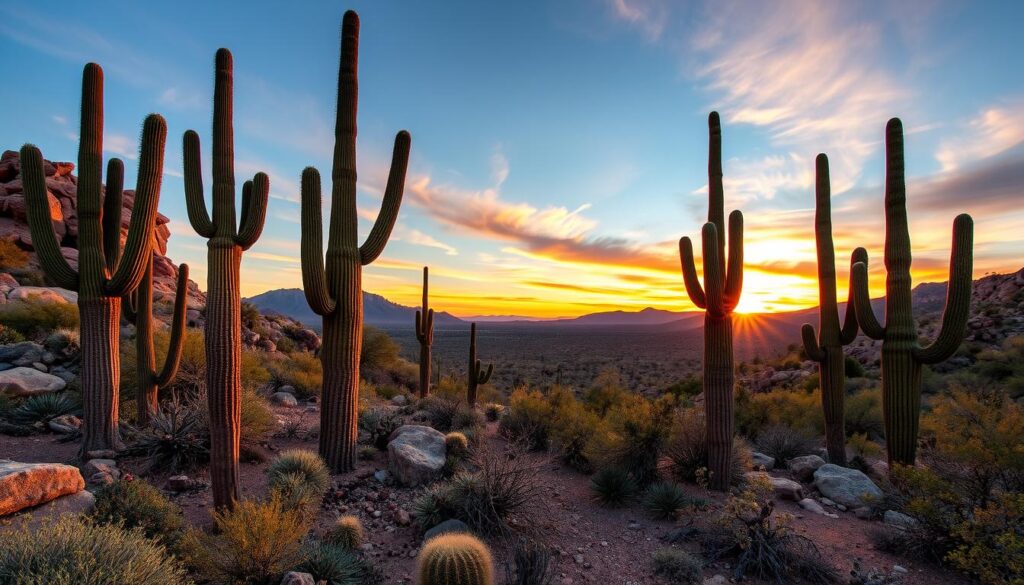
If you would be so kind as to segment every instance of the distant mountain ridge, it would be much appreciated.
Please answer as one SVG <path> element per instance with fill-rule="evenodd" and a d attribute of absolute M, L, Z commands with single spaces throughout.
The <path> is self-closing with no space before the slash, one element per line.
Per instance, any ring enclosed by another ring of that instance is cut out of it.
<path fill-rule="evenodd" d="M 302 289 L 293 288 L 273 290 L 245 299 L 262 312 L 290 317 L 308 326 L 319 327 L 321 323 L 321 317 L 312 311 L 307 302 Z M 377 326 L 412 325 L 415 313 L 418 307 L 408 307 L 391 302 L 382 296 L 363 291 L 364 322 L 369 325 Z M 464 321 L 446 312 L 435 312 L 435 325 L 451 325 L 464 323 Z"/>

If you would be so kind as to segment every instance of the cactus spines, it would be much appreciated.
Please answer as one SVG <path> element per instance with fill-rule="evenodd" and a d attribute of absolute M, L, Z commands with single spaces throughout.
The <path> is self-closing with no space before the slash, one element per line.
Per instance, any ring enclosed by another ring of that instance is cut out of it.
<path fill-rule="evenodd" d="M 679 244 L 684 283 L 690 299 L 698 308 L 705 309 L 703 375 L 709 460 L 710 484 L 713 489 L 724 491 L 729 488 L 734 427 L 734 376 L 732 315 L 741 295 L 743 272 L 743 217 L 740 211 L 734 211 L 729 215 L 728 258 L 726 261 L 723 176 L 721 158 L 721 127 L 718 112 L 709 114 L 709 201 L 708 220 L 702 228 L 702 239 L 704 282 L 703 289 L 697 275 L 691 240 L 687 237 L 682 237 Z"/>
<path fill-rule="evenodd" d="M 911 465 L 915 463 L 921 400 L 921 366 L 943 361 L 953 355 L 963 339 L 970 308 L 973 262 L 973 220 L 968 214 L 960 214 L 954 219 L 947 294 L 940 330 L 932 344 L 920 346 L 916 321 L 912 312 L 911 249 L 906 209 L 906 196 L 902 123 L 897 117 L 888 122 L 886 130 L 886 172 L 885 205 L 886 236 L 883 261 L 887 270 L 885 324 L 880 324 L 873 312 L 869 293 L 866 262 L 855 263 L 853 270 L 853 288 L 857 319 L 863 332 L 871 338 L 882 341 L 882 378 L 883 414 L 889 464 Z"/>
<path fill-rule="evenodd" d="M 477 358 L 476 341 L 476 323 L 471 324 L 470 338 L 469 359 L 467 377 L 467 401 L 469 406 L 472 407 L 476 405 L 477 396 L 479 385 L 485 384 L 489 381 L 493 371 L 493 363 L 487 365 L 486 371 L 483 367 L 481 360 Z"/>
<path fill-rule="evenodd" d="M 119 324 L 121 297 L 132 292 L 141 282 L 150 256 L 162 179 L 166 124 L 161 116 L 151 113 L 144 122 L 138 172 L 136 196 L 124 249 L 120 251 L 121 201 L 123 182 L 123 163 L 113 158 L 108 163 L 108 190 L 104 199 L 102 181 L 103 121 L 103 72 L 99 65 L 89 63 L 83 73 L 77 204 L 79 227 L 79 270 L 72 269 L 61 253 L 51 222 L 42 155 L 36 146 L 26 145 L 21 149 L 24 189 L 31 237 L 44 271 L 59 286 L 77 291 L 81 333 L 81 379 L 83 399 L 83 433 L 82 452 L 120 448 L 117 393 L 120 381 Z"/>
<path fill-rule="evenodd" d="M 304 293 L 312 310 L 323 317 L 323 343 L 320 353 L 323 369 L 323 385 L 319 452 L 333 472 L 344 472 L 354 468 L 356 452 L 359 375 L 363 325 L 362 289 L 361 285 L 362 267 L 373 262 L 383 251 L 394 225 L 402 199 L 410 147 L 410 135 L 402 130 L 396 135 L 391 166 L 381 210 L 365 242 L 359 246 L 356 195 L 357 58 L 359 34 L 359 19 L 355 12 L 348 11 L 343 18 L 333 163 L 331 209 L 326 266 L 323 253 L 320 175 L 314 167 L 308 167 L 303 171 L 301 189 L 301 255 Z"/>
<path fill-rule="evenodd" d="M 417 310 L 415 316 L 415 333 L 420 345 L 419 377 L 419 398 L 426 398 L 430 392 L 431 349 L 434 331 L 434 310 L 428 307 L 428 267 L 424 266 L 423 271 L 422 302 L 421 310 Z"/>
<path fill-rule="evenodd" d="M 152 305 L 153 281 L 151 258 L 139 287 L 123 299 L 123 307 L 126 318 L 135 325 L 136 365 L 137 372 L 136 391 L 137 412 L 136 421 L 140 427 L 148 426 L 152 416 L 158 409 L 158 390 L 165 388 L 175 379 L 180 362 L 184 340 L 189 268 L 187 264 L 179 265 L 171 324 L 171 335 L 164 363 L 160 371 L 156 371 L 156 364 L 153 335 Z"/>
<path fill-rule="evenodd" d="M 417 559 L 418 585 L 493 585 L 493 562 L 491 554 L 487 546 L 474 536 L 463 533 L 450 533 L 437 536 L 427 541 Z"/>
<path fill-rule="evenodd" d="M 819 364 L 819 381 L 826 431 L 826 445 L 830 462 L 840 465 L 846 465 L 844 410 L 845 388 L 845 356 L 842 348 L 855 340 L 858 331 L 851 279 L 844 321 L 840 327 L 836 293 L 836 273 L 830 208 L 831 198 L 828 160 L 826 154 L 818 154 L 816 161 L 816 202 L 815 227 L 819 292 L 819 332 L 817 336 L 812 325 L 804 324 L 801 331 L 805 350 L 809 358 Z M 851 273 L 854 263 L 867 261 L 867 252 L 862 248 L 857 248 L 851 255 Z"/>
<path fill-rule="evenodd" d="M 241 223 L 236 223 L 233 142 L 233 65 L 231 52 L 222 48 L 216 52 L 213 127 L 213 215 L 208 214 L 203 187 L 199 135 L 191 129 L 183 137 L 185 188 L 188 217 L 193 228 L 199 235 L 208 239 L 208 273 L 205 336 L 206 377 L 211 437 L 210 472 L 214 503 L 217 508 L 233 508 L 239 496 L 238 462 L 240 443 L 240 398 L 241 327 L 240 264 L 242 255 L 261 235 L 266 214 L 269 180 L 266 174 L 258 173 L 242 187 Z"/>

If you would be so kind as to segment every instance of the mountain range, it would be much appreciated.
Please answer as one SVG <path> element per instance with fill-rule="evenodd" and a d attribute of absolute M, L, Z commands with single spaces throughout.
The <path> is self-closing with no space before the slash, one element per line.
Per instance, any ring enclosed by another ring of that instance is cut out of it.
<path fill-rule="evenodd" d="M 301 289 L 274 289 L 244 300 L 253 305 L 263 313 L 283 315 L 294 319 L 310 327 L 319 328 L 322 318 L 311 310 Z M 363 291 L 364 322 L 369 325 L 386 327 L 406 325 L 412 326 L 417 307 L 409 307 L 393 303 L 383 296 Z M 461 324 L 466 322 L 446 312 L 435 312 L 435 324 L 444 326 Z"/>

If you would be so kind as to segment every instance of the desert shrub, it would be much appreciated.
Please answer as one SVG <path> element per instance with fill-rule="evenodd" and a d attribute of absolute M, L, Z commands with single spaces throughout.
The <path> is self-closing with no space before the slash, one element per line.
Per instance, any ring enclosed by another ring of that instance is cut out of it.
<path fill-rule="evenodd" d="M 382 399 L 389 401 L 396 396 L 401 395 L 408 397 L 406 389 L 393 384 L 381 384 L 376 389 L 376 395 Z"/>
<path fill-rule="evenodd" d="M 879 439 L 884 437 L 884 424 L 882 416 L 881 399 L 881 388 L 871 388 L 845 396 L 844 413 L 845 430 L 847 435 L 864 434 L 870 437 Z"/>
<path fill-rule="evenodd" d="M 146 457 L 148 471 L 188 471 L 209 460 L 209 434 L 204 422 L 200 407 L 196 402 L 175 400 L 164 404 L 151 418 L 150 425 L 135 435 L 134 440 L 128 447 L 127 454 Z"/>
<path fill-rule="evenodd" d="M 658 463 L 669 437 L 673 415 L 673 401 L 670 396 L 653 401 L 634 395 L 623 400 L 609 410 L 606 418 L 607 432 L 596 435 L 587 447 L 587 457 L 601 467 L 618 467 L 628 472 L 642 488 L 658 478 Z"/>
<path fill-rule="evenodd" d="M 702 473 L 706 473 L 708 466 L 708 454 L 706 436 L 706 427 L 703 414 L 693 409 L 679 411 L 672 427 L 672 433 L 665 451 L 670 462 L 669 470 L 672 476 L 679 481 L 692 483 L 697 482 Z M 742 481 L 743 475 L 752 465 L 750 450 L 744 441 L 738 437 L 733 441 L 731 478 L 734 485 Z"/>
<path fill-rule="evenodd" d="M 77 329 L 79 325 L 79 318 L 77 305 L 68 303 L 56 303 L 30 301 L 10 303 L 0 306 L 0 320 L 5 326 L 17 332 L 25 338 L 41 338 L 53 331 L 62 328 L 70 328 Z"/>
<path fill-rule="evenodd" d="M 167 498 L 155 487 L 139 479 L 122 479 L 100 489 L 95 495 L 95 503 L 91 515 L 97 522 L 107 524 L 120 524 L 125 528 L 140 528 L 147 537 L 172 545 L 179 539 L 184 526 L 184 521 L 181 509 Z"/>
<path fill-rule="evenodd" d="M 665 578 L 671 583 L 681 585 L 695 584 L 699 582 L 703 565 L 701 561 L 693 555 L 685 551 L 669 547 L 664 547 L 655 551 L 652 556 L 655 574 Z"/>
<path fill-rule="evenodd" d="M 946 560 L 954 567 L 986 583 L 1013 585 L 1024 583 L 1024 499 L 1024 493 L 1004 493 L 981 508 L 975 508 L 969 518 L 956 524 L 951 533 L 956 542 L 955 547 L 948 553 Z"/>
<path fill-rule="evenodd" d="M 425 531 L 451 517 L 449 512 L 454 509 L 454 504 L 451 500 L 447 484 L 435 484 L 427 489 L 423 494 L 413 501 L 412 508 L 414 518 L 420 530 Z"/>
<path fill-rule="evenodd" d="M 186 562 L 200 573 L 216 582 L 262 585 L 277 585 L 282 574 L 302 561 L 301 541 L 308 528 L 300 511 L 286 509 L 278 499 L 272 497 L 268 502 L 239 501 L 233 511 L 215 512 L 216 534 L 205 534 L 195 528 L 186 533 L 181 546 Z"/>
<path fill-rule="evenodd" d="M 609 507 L 617 507 L 625 504 L 634 498 L 639 489 L 636 481 L 627 471 L 617 468 L 609 467 L 600 470 L 592 476 L 590 484 L 593 499 L 600 504 Z"/>
<path fill-rule="evenodd" d="M 358 449 L 357 454 L 358 459 L 365 461 L 368 461 L 374 459 L 380 450 L 376 447 L 370 446 L 363 446 Z"/>
<path fill-rule="evenodd" d="M 715 524 L 715 529 L 704 541 L 705 550 L 712 562 L 728 557 L 735 557 L 733 568 L 734 579 L 739 580 L 746 576 L 782 583 L 798 578 L 817 584 L 834 583 L 838 575 L 821 557 L 816 545 L 809 539 L 797 533 L 790 526 L 793 517 L 786 515 L 774 515 L 773 489 L 767 478 L 756 478 L 746 482 L 744 489 L 729 497 Z"/>
<path fill-rule="evenodd" d="M 110 583 L 144 583 L 148 585 L 179 585 L 192 583 L 181 565 L 169 555 L 161 545 L 146 538 L 141 529 L 126 529 L 116 525 L 98 524 L 66 515 L 55 521 L 32 527 L 27 523 L 4 534 L 4 544 L 0 548 L 0 583 L 19 585 L 102 585 Z"/>
<path fill-rule="evenodd" d="M 800 388 L 805 392 L 809 393 L 819 389 L 820 387 L 820 375 L 818 372 L 814 372 L 803 378 L 800 382 Z"/>
<path fill-rule="evenodd" d="M 0 323 L 0 345 L 6 345 L 18 343 L 26 340 L 24 336 L 20 332 Z"/>
<path fill-rule="evenodd" d="M 358 420 L 358 428 L 368 433 L 370 444 L 381 450 L 386 449 L 389 437 L 393 432 L 403 425 L 403 419 L 400 412 L 384 408 L 370 408 L 359 411 Z"/>
<path fill-rule="evenodd" d="M 857 378 L 862 377 L 866 374 L 863 365 L 856 359 L 850 356 L 845 356 L 844 361 L 844 372 L 846 378 Z"/>
<path fill-rule="evenodd" d="M 532 450 L 541 451 L 548 449 L 550 436 L 554 423 L 554 411 L 551 405 L 540 391 L 523 388 L 517 388 L 511 395 L 509 401 L 509 412 L 500 420 L 499 429 L 501 435 L 514 442 L 523 444 Z"/>
<path fill-rule="evenodd" d="M 500 404 L 491 402 L 487 404 L 484 409 L 485 419 L 490 422 L 495 422 L 500 419 L 504 411 L 504 406 Z"/>
<path fill-rule="evenodd" d="M 441 432 L 449 432 L 455 429 L 456 422 L 464 422 L 468 416 L 463 413 L 469 407 L 464 404 L 460 398 L 439 394 L 435 394 L 421 401 L 420 406 L 427 414 L 431 426 Z"/>
<path fill-rule="evenodd" d="M 506 581 L 507 585 L 551 585 L 554 581 L 554 571 L 550 569 L 551 553 L 547 547 L 535 541 L 523 538 L 516 541 L 513 550 L 511 562 L 505 566 Z"/>
<path fill-rule="evenodd" d="M 384 369 L 396 362 L 399 355 L 399 346 L 386 333 L 374 327 L 364 326 L 363 333 L 362 351 L 360 359 L 360 367 L 368 369 Z"/>
<path fill-rule="evenodd" d="M 817 445 L 815 439 L 806 433 L 784 425 L 772 425 L 762 430 L 757 437 L 756 444 L 759 451 L 772 457 L 781 465 L 796 457 L 812 453 Z"/>
<path fill-rule="evenodd" d="M 311 574 L 316 582 L 325 582 L 331 585 L 361 585 L 363 581 L 363 563 L 353 551 L 324 542 L 312 541 L 303 546 L 302 555 L 305 559 L 300 563 L 293 570 Z"/>
<path fill-rule="evenodd" d="M 322 365 L 321 360 L 309 352 L 293 352 L 286 355 L 287 359 L 271 362 L 267 367 L 272 381 L 278 386 L 289 385 L 295 388 L 296 395 L 301 397 L 320 396 L 323 382 Z"/>
<path fill-rule="evenodd" d="M 866 472 L 869 466 L 868 458 L 874 458 L 880 456 L 883 450 L 881 446 L 870 439 L 864 434 L 854 434 L 847 440 L 847 449 L 853 454 L 849 463 L 850 467 L 856 468 Z"/>
<path fill-rule="evenodd" d="M 364 541 L 364 529 L 358 517 L 350 515 L 344 515 L 338 517 L 334 524 L 326 533 L 323 538 L 324 541 L 342 548 L 353 550 L 359 549 L 362 545 Z"/>
<path fill-rule="evenodd" d="M 618 370 L 612 367 L 606 367 L 599 372 L 584 396 L 584 400 L 589 407 L 599 413 L 602 417 L 606 415 L 610 409 L 632 395 L 624 383 Z"/>
<path fill-rule="evenodd" d="M 693 502 L 686 494 L 680 485 L 670 482 L 659 482 L 651 485 L 646 491 L 643 497 L 642 503 L 645 509 L 656 519 L 667 520 L 676 518 L 679 510 L 690 506 Z"/>
<path fill-rule="evenodd" d="M 28 253 L 17 246 L 13 241 L 7 240 L 0 240 L 0 271 L 8 272 L 23 268 L 27 265 L 29 258 Z"/>
<path fill-rule="evenodd" d="M 702 380 L 699 376 L 689 376 L 671 385 L 665 389 L 665 393 L 673 395 L 678 400 L 693 398 L 703 391 Z"/>
<path fill-rule="evenodd" d="M 299 507 L 318 507 L 331 484 L 330 472 L 320 456 L 312 451 L 297 449 L 283 452 L 271 462 L 267 470 L 268 482 L 271 492 L 279 495 L 283 503 Z"/>
<path fill-rule="evenodd" d="M 553 447 L 565 463 L 574 468 L 585 473 L 592 472 L 594 466 L 588 454 L 588 447 L 595 438 L 605 432 L 602 420 L 595 412 L 589 410 L 576 400 L 571 400 L 560 404 L 554 414 L 554 422 L 550 430 L 551 440 Z"/>
<path fill-rule="evenodd" d="M 13 423 L 23 425 L 45 425 L 54 418 L 67 414 L 81 414 L 81 403 L 77 396 L 66 392 L 57 392 L 33 395 L 27 398 L 19 405 L 11 410 L 9 418 Z"/>

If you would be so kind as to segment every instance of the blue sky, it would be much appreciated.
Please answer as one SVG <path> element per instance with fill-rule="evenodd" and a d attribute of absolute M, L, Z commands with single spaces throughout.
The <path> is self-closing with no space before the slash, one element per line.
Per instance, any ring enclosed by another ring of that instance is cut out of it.
<path fill-rule="evenodd" d="M 236 172 L 240 179 L 262 169 L 272 177 L 267 229 L 243 262 L 243 293 L 301 285 L 297 250 L 299 173 L 311 163 L 329 177 L 341 15 L 349 7 L 361 15 L 359 144 L 361 226 L 365 235 L 378 208 L 395 131 L 411 131 L 413 147 L 405 200 L 394 236 L 380 261 L 365 271 L 365 288 L 406 304 L 417 304 L 420 266 L 432 266 L 434 305 L 461 315 L 511 313 L 541 316 L 574 315 L 601 309 L 689 308 L 678 272 L 677 239 L 698 234 L 706 209 L 706 115 L 715 108 L 723 114 L 727 206 L 746 213 L 748 265 L 743 310 L 780 310 L 816 304 L 813 229 L 813 158 L 821 150 L 831 155 L 838 264 L 842 268 L 853 246 L 869 247 L 875 291 L 881 292 L 882 134 L 887 118 L 900 115 L 907 130 L 907 165 L 916 279 L 945 280 L 952 217 L 965 210 L 976 220 L 976 274 L 1019 269 L 1024 241 L 1024 76 L 1019 65 L 1024 8 L 1021 3 L 911 2 L 898 3 L 590 1 L 572 0 L 554 3 L 405 2 L 293 3 L 252 2 L 239 9 L 223 3 L 55 2 L 46 6 L 0 1 L 0 48 L 5 64 L 0 120 L 6 150 L 33 141 L 49 159 L 76 160 L 81 67 L 92 60 L 106 69 L 106 154 L 125 158 L 129 184 L 133 183 L 138 131 L 147 112 L 161 112 L 170 125 L 161 211 L 172 219 L 171 258 L 191 263 L 195 279 L 205 288 L 205 242 L 193 234 L 185 217 L 181 175 L 181 133 L 197 129 L 209 157 L 213 54 L 219 46 L 231 48 L 235 61 Z"/>

